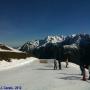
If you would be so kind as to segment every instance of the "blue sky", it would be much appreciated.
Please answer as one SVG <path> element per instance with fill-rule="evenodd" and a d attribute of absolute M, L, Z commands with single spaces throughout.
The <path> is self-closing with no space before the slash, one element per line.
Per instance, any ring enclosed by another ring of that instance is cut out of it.
<path fill-rule="evenodd" d="M 66 35 L 70 35 L 74 33 L 89 33 L 90 35 L 90 0 L 0 0 L 0 42 L 13 46 L 15 46 L 22 45 L 24 42 L 32 40 L 39 39 L 43 38 L 49 35 L 62 35 L 60 34 Z"/>

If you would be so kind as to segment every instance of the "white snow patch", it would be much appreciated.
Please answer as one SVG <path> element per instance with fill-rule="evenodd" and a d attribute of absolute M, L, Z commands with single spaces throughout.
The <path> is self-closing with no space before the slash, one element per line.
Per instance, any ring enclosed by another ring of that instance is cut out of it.
<path fill-rule="evenodd" d="M 64 45 L 64 48 L 71 48 L 72 49 L 73 48 L 78 49 L 77 45 L 75 44 L 71 44 L 73 45 Z"/>
<path fill-rule="evenodd" d="M 4 52 L 2 51 L 7 52 L 14 52 L 21 53 L 22 51 L 17 50 L 19 49 L 15 49 L 6 45 L 1 44 L 0 46 L 4 46 L 8 48 L 9 49 L 11 50 L 9 50 L 0 48 L 0 52 Z"/>
<path fill-rule="evenodd" d="M 11 52 L 22 53 L 22 51 L 16 50 L 5 50 L 0 48 L 0 52 Z"/>
<path fill-rule="evenodd" d="M 22 66 L 26 64 L 31 63 L 36 60 L 37 60 L 39 59 L 32 57 L 28 57 L 30 58 L 22 59 L 11 59 L 11 62 L 8 62 L 4 60 L 2 61 L 0 61 L 0 71 L 9 69 Z"/>
<path fill-rule="evenodd" d="M 63 37 L 62 39 L 63 35 L 62 37 L 58 36 L 48 36 L 46 42 L 47 40 L 47 43 L 51 42 L 52 43 L 62 42 L 63 41 Z"/>
<path fill-rule="evenodd" d="M 13 47 L 6 46 L 14 52 L 18 52 L 18 53 L 23 51 L 19 51 L 18 49 L 11 48 Z"/>
<path fill-rule="evenodd" d="M 72 34 L 72 37 L 75 37 L 76 35 L 77 34 Z"/>

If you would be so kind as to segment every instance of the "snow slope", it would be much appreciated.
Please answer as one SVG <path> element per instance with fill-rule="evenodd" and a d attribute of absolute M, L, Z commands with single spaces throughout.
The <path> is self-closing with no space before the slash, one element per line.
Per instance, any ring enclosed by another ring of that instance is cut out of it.
<path fill-rule="evenodd" d="M 78 65 L 71 63 L 69 63 L 69 67 L 67 68 L 65 68 L 65 63 L 62 63 L 62 70 L 53 70 L 53 63 L 52 63 L 53 61 L 46 64 L 42 63 L 38 63 L 40 62 L 37 60 L 35 62 L 31 63 L 29 63 L 21 67 L 20 67 L 9 69 L 5 71 L 0 71 L 0 86 L 5 86 L 10 87 L 10 86 L 14 88 L 16 86 L 21 86 L 22 89 L 20 90 L 90 90 L 90 82 L 88 81 L 82 81 L 81 78 L 82 76 L 80 74 L 80 70 Z"/>
<path fill-rule="evenodd" d="M 11 59 L 11 62 L 8 62 L 4 60 L 2 61 L 0 61 L 0 71 L 9 69 L 22 66 L 26 64 L 30 63 L 36 60 L 38 60 L 38 59 L 33 57 L 29 57 L 25 59 Z"/>
<path fill-rule="evenodd" d="M 19 53 L 22 52 L 9 46 L 8 45 L 0 44 L 0 52 L 15 52 Z"/>

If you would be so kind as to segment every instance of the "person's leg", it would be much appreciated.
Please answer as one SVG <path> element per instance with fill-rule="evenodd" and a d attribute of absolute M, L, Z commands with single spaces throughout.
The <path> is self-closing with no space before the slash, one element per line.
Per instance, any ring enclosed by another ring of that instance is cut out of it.
<path fill-rule="evenodd" d="M 86 78 L 86 72 L 84 67 L 83 76 L 82 80 L 84 81 L 88 80 Z"/>
<path fill-rule="evenodd" d="M 54 61 L 54 70 L 58 69 L 57 68 L 57 64 L 55 59 Z"/>
<path fill-rule="evenodd" d="M 61 64 L 60 59 L 58 62 L 59 66 L 59 70 L 61 70 Z"/>
<path fill-rule="evenodd" d="M 84 71 L 84 67 L 81 65 L 80 64 L 81 75 L 83 75 Z"/>
<path fill-rule="evenodd" d="M 68 59 L 67 57 L 66 64 L 66 69 L 68 66 Z"/>
<path fill-rule="evenodd" d="M 54 71 L 56 69 L 55 64 L 54 62 Z"/>

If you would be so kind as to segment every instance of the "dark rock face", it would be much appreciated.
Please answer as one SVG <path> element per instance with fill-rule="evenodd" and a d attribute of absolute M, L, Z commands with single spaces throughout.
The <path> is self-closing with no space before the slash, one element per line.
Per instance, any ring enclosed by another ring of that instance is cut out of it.
<path fill-rule="evenodd" d="M 46 59 L 44 58 L 49 59 L 62 59 L 63 53 L 63 47 L 59 45 L 50 43 L 48 44 L 44 47 L 39 47 L 41 48 L 35 49 L 34 48 L 33 53 L 36 57 Z"/>
<path fill-rule="evenodd" d="M 90 63 L 90 41 L 89 41 L 84 40 L 80 42 L 80 58 L 81 56 L 80 60 L 82 64 L 89 65 Z"/>

